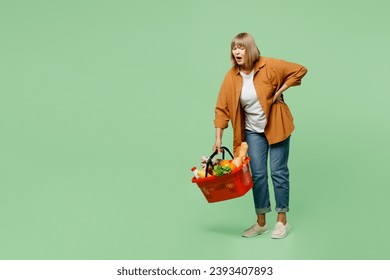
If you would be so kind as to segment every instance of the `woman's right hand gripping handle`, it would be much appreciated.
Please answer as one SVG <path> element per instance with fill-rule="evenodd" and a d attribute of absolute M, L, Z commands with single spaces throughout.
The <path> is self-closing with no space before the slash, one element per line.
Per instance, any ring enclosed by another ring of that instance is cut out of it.
<path fill-rule="evenodd" d="M 218 148 L 218 153 L 221 153 L 222 140 L 223 130 L 222 128 L 216 128 L 216 135 L 215 133 L 216 138 L 215 142 L 212 149 L 213 149 L 213 151 L 217 150 Z"/>

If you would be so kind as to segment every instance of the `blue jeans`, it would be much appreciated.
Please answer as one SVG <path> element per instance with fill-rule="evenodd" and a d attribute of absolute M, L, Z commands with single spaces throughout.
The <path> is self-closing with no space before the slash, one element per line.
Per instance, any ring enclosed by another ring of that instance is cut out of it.
<path fill-rule="evenodd" d="M 276 205 L 275 210 L 279 213 L 289 211 L 289 175 L 288 162 L 290 138 L 289 137 L 281 142 L 271 145 L 269 145 L 264 133 L 259 133 L 247 130 L 246 131 L 246 140 L 248 144 L 248 154 L 250 158 L 250 166 L 253 182 L 254 182 L 253 191 L 254 202 L 257 214 L 267 213 L 271 211 L 271 206 L 269 197 L 268 180 L 267 167 L 268 151 L 270 155 L 270 168 L 272 181 L 274 189 Z"/>

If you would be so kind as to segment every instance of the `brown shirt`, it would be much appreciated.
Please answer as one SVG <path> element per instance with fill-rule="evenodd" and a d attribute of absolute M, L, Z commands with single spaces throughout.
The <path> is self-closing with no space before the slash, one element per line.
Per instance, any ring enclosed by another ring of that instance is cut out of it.
<path fill-rule="evenodd" d="M 290 87 L 300 85 L 302 77 L 307 73 L 307 69 L 301 65 L 277 59 L 260 56 L 259 60 L 254 64 L 254 76 L 253 80 L 257 96 L 266 116 L 267 123 L 264 132 L 269 144 L 274 144 L 284 140 L 290 135 L 294 129 L 293 118 L 287 104 L 283 101 L 278 101 L 272 103 L 275 92 L 281 88 L 285 84 Z M 218 97 L 215 110 L 215 115 L 214 124 L 216 128 L 226 129 L 230 120 L 233 128 L 233 143 L 234 155 L 238 156 L 238 148 L 245 139 L 245 113 L 240 104 L 240 97 L 243 81 L 238 68 L 232 67 L 225 76 Z"/>

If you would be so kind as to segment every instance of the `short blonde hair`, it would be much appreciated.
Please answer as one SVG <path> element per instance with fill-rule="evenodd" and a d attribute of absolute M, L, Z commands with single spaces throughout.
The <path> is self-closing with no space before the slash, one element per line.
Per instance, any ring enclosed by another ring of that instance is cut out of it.
<path fill-rule="evenodd" d="M 231 61 L 234 66 L 238 67 L 238 66 L 236 62 L 232 53 L 232 51 L 235 46 L 239 47 L 243 47 L 245 50 L 246 55 L 246 59 L 245 64 L 251 67 L 252 67 L 259 58 L 260 54 L 260 52 L 257 46 L 253 37 L 248 33 L 239 33 L 238 35 L 234 37 L 231 43 L 230 57 Z"/>

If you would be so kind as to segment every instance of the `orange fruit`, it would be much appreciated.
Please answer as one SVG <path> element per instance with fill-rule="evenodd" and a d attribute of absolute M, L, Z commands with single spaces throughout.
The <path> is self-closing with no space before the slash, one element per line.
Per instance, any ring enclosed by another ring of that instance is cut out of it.
<path fill-rule="evenodd" d="M 231 162 L 227 165 L 233 170 L 237 168 L 236 164 L 235 164 Z"/>
<path fill-rule="evenodd" d="M 219 162 L 219 165 L 222 166 L 229 165 L 231 162 L 231 160 L 223 160 Z"/>

